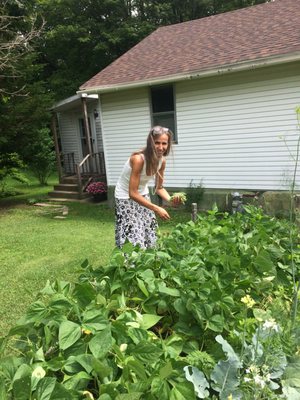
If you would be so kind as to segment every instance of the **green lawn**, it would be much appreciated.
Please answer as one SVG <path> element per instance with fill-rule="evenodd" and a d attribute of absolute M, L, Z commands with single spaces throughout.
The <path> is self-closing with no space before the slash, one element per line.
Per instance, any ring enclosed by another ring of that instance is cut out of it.
<path fill-rule="evenodd" d="M 0 336 L 6 333 L 9 329 L 25 311 L 46 283 L 48 279 L 52 281 L 57 278 L 72 281 L 76 280 L 78 267 L 87 258 L 92 265 L 98 266 L 103 265 L 107 262 L 114 247 L 114 210 L 109 208 L 104 202 L 99 204 L 71 202 L 67 203 L 58 203 L 68 207 L 68 214 L 62 219 L 62 207 L 44 207 L 28 204 L 29 199 L 43 200 L 51 187 L 42 187 L 34 182 L 29 186 L 15 185 L 18 191 L 22 191 L 21 195 L 0 200 L 0 228 L 1 232 L 0 247 Z M 171 210 L 172 221 L 165 223 L 159 222 L 162 233 L 170 230 L 179 222 L 183 222 L 190 219 L 190 214 L 180 210 Z M 55 177 L 49 181 L 54 185 Z"/>

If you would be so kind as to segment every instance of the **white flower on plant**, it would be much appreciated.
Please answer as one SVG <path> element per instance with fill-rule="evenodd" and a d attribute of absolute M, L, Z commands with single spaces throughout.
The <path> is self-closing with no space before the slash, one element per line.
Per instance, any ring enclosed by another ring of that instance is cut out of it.
<path fill-rule="evenodd" d="M 266 384 L 264 379 L 259 375 L 255 375 L 254 377 L 254 381 L 256 385 L 262 387 L 260 388 L 264 388 Z"/>
<path fill-rule="evenodd" d="M 46 371 L 40 366 L 38 366 L 33 370 L 32 375 L 32 377 L 39 379 L 41 379 L 46 375 Z"/>
<path fill-rule="evenodd" d="M 276 319 L 271 318 L 271 319 L 265 321 L 262 328 L 264 329 L 262 330 L 274 330 L 275 332 L 279 332 L 279 327 L 275 320 Z"/>
<path fill-rule="evenodd" d="M 244 377 L 244 382 L 251 382 L 252 380 L 252 379 L 248 377 Z"/>
<path fill-rule="evenodd" d="M 127 348 L 128 345 L 125 343 L 124 343 L 120 345 L 120 350 L 121 352 L 125 352 Z"/>

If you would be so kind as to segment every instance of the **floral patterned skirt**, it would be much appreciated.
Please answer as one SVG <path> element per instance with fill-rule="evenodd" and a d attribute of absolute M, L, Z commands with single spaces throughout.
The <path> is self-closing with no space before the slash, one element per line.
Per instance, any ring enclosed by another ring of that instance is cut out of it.
<path fill-rule="evenodd" d="M 143 206 L 131 199 L 115 199 L 115 220 L 116 218 L 115 232 L 116 246 L 120 248 L 124 245 L 125 241 L 128 241 L 134 245 L 139 245 L 142 249 L 155 247 L 156 241 L 156 230 L 158 225 L 155 214 L 153 211 Z M 147 194 L 144 198 L 151 199 Z"/>

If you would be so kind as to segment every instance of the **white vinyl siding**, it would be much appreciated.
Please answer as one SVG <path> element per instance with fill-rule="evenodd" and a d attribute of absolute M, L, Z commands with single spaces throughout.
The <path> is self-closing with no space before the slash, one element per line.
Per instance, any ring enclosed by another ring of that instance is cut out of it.
<path fill-rule="evenodd" d="M 297 140 L 300 133 L 297 124 L 295 107 L 300 105 L 300 63 L 293 63 L 270 68 L 262 68 L 245 72 L 220 75 L 214 77 L 188 80 L 176 83 L 176 109 L 178 144 L 173 146 L 173 153 L 168 158 L 165 181 L 165 186 L 177 188 L 188 187 L 192 180 L 195 185 L 202 181 L 204 188 L 210 189 L 287 190 L 292 177 L 295 163 L 291 155 L 295 155 Z M 101 95 L 102 112 L 101 116 L 104 135 L 104 144 L 109 185 L 115 185 L 123 164 L 132 152 L 144 146 L 151 121 L 148 91 L 147 87 L 138 89 L 127 90 Z"/>
<path fill-rule="evenodd" d="M 103 136 L 108 185 L 115 185 L 125 162 L 132 153 L 144 147 L 146 142 L 146 138 L 151 126 L 148 91 L 146 88 L 136 90 L 116 92 L 102 95 L 100 99 L 101 105 L 101 119 L 103 132 L 105 132 L 104 138 Z"/>
<path fill-rule="evenodd" d="M 80 153 L 81 155 L 79 136 L 78 132 L 79 128 L 78 123 L 78 115 L 70 112 L 65 112 L 58 115 L 59 126 L 60 136 L 62 151 L 65 154 L 70 153 L 74 153 L 75 161 L 76 163 L 80 162 Z"/>
<path fill-rule="evenodd" d="M 204 188 L 234 189 L 287 190 L 291 180 L 295 163 L 291 154 L 295 155 L 298 135 L 295 107 L 300 104 L 300 64 L 292 66 L 281 66 L 281 68 L 251 71 L 252 72 L 217 77 L 204 80 L 194 80 L 176 84 L 177 100 L 177 124 L 179 145 L 174 148 L 174 157 L 171 161 L 166 174 L 167 182 L 171 187 L 187 187 L 192 181 L 197 184 L 202 180 Z"/>

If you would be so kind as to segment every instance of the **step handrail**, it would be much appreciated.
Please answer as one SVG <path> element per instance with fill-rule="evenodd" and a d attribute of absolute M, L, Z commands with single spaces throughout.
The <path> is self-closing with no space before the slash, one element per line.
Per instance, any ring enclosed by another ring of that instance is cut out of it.
<path fill-rule="evenodd" d="M 76 169 L 77 180 L 78 182 L 79 196 L 82 197 L 83 193 L 82 176 L 81 172 L 81 168 L 87 161 L 90 158 L 91 154 L 87 154 L 84 158 L 80 163 L 75 165 Z"/>
<path fill-rule="evenodd" d="M 84 190 L 82 182 L 82 178 L 85 172 L 87 172 L 90 174 L 95 174 L 95 172 L 99 174 L 105 174 L 105 166 L 103 158 L 103 153 L 100 152 L 96 153 L 90 153 L 85 156 L 81 162 L 75 165 L 75 168 L 77 177 L 79 193 L 80 197 L 82 197 L 83 193 Z M 84 171 L 85 163 L 86 165 L 88 161 L 89 164 L 86 169 L 86 171 Z M 101 155 L 102 153 L 102 157 L 98 157 Z"/>

